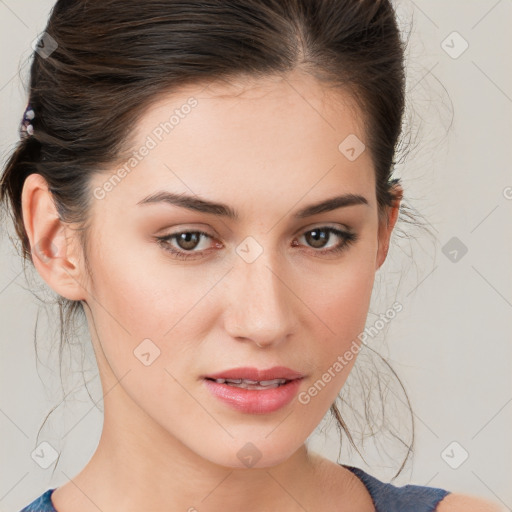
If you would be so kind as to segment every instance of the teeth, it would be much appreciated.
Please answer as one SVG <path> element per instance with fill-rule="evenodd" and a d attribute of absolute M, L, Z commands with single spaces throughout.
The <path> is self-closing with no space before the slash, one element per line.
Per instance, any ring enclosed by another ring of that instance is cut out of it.
<path fill-rule="evenodd" d="M 257 381 L 246 379 L 215 379 L 215 382 L 222 384 L 226 383 L 238 387 L 248 389 L 261 389 L 277 387 L 286 383 L 286 379 L 277 379 L 262 381 Z"/>
<path fill-rule="evenodd" d="M 259 384 L 263 386 L 266 386 L 271 385 L 276 383 L 279 384 L 284 384 L 286 381 L 286 379 L 273 379 L 275 380 L 260 381 Z"/>

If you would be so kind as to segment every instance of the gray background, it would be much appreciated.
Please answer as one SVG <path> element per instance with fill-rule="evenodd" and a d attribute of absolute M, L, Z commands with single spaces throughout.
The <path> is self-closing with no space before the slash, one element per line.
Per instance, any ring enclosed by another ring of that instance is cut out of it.
<path fill-rule="evenodd" d="M 428 485 L 486 497 L 512 507 L 512 428 L 511 346 L 512 278 L 512 189 L 511 158 L 512 80 L 510 64 L 512 1 L 408 0 L 395 2 L 404 30 L 414 22 L 408 52 L 408 107 L 406 129 L 414 135 L 408 156 L 396 167 L 405 187 L 405 202 L 426 220 L 435 238 L 401 224 L 401 229 L 420 238 L 410 240 L 396 236 L 386 263 L 378 273 L 368 321 L 370 325 L 397 299 L 404 309 L 370 345 L 387 357 L 404 382 L 414 409 L 416 440 L 414 457 L 394 483 Z M 80 332 L 85 349 L 85 374 L 81 374 L 80 350 L 65 352 L 64 389 L 60 386 L 56 309 L 41 309 L 34 292 L 43 300 L 52 298 L 35 271 L 24 275 L 20 258 L 11 245 L 12 230 L 2 226 L 0 244 L 1 395 L 0 400 L 0 511 L 16 511 L 50 487 L 60 486 L 79 472 L 94 452 L 102 427 L 101 392 L 86 331 Z M 43 31 L 53 0 L 0 0 L 1 77 L 0 82 L 0 150 L 3 163 L 16 140 L 18 127 L 26 102 L 25 81 L 32 40 Z M 389 482 L 405 453 L 397 446 L 384 454 L 371 444 L 364 447 L 368 466 L 344 442 L 340 461 L 360 467 Z M 334 460 L 338 457 L 339 442 L 335 428 L 326 418 L 309 441 L 311 448 Z M 45 441 L 61 454 L 59 464 L 43 469 L 30 456 Z M 34 331 L 41 346 L 37 363 L 34 348 Z M 404 400 L 390 388 L 391 397 L 399 406 Z M 44 418 L 55 407 L 53 414 L 38 434 Z M 81 379 L 89 380 L 90 399 Z M 350 382 L 353 395 L 357 397 L 357 382 Z M 470 46 L 461 54 L 465 40 Z"/>

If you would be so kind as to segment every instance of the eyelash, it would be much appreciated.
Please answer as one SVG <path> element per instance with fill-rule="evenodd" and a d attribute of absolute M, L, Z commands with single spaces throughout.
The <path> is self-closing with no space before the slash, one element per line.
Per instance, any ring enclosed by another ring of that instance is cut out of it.
<path fill-rule="evenodd" d="M 354 233 L 337 229 L 329 226 L 322 226 L 305 231 L 303 234 L 309 233 L 313 231 L 324 231 L 340 236 L 344 241 L 334 248 L 323 250 L 315 250 L 313 247 L 313 251 L 321 255 L 328 254 L 337 254 L 347 249 L 352 244 L 358 240 L 358 235 Z M 185 252 L 181 250 L 177 250 L 170 245 L 169 241 L 182 234 L 197 234 L 212 238 L 208 233 L 200 230 L 189 231 L 183 231 L 161 237 L 156 237 L 157 242 L 165 251 L 169 252 L 175 257 L 182 260 L 186 260 L 192 258 L 197 258 L 196 253 L 200 254 L 202 251 L 195 251 Z"/>

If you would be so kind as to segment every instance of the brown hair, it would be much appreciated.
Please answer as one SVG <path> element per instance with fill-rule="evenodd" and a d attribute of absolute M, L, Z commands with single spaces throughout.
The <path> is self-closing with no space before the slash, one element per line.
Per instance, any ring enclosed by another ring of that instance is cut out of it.
<path fill-rule="evenodd" d="M 242 77 L 257 78 L 302 68 L 327 85 L 340 88 L 352 95 L 363 114 L 367 146 L 374 162 L 378 211 L 382 216 L 397 197 L 392 177 L 405 103 L 404 43 L 401 39 L 393 7 L 388 0 L 187 0 L 174 1 L 96 0 L 82 1 L 58 0 L 52 11 L 44 33 L 55 41 L 57 47 L 48 55 L 33 54 L 30 75 L 29 101 L 35 113 L 33 134 L 19 141 L 7 163 L 0 182 L 0 202 L 9 203 L 14 225 L 22 247 L 23 259 L 32 262 L 31 249 L 22 219 L 21 194 L 25 177 L 38 172 L 47 182 L 61 220 L 79 224 L 82 247 L 87 248 L 88 216 L 93 199 L 90 187 L 91 176 L 105 165 L 117 162 L 130 145 L 129 131 L 157 97 L 185 85 L 221 80 L 234 81 Z M 61 352 L 66 329 L 77 312 L 83 313 L 82 301 L 58 300 L 61 317 Z M 333 403 L 331 412 L 354 446 L 354 442 L 337 406 Z M 401 217 L 414 217 L 401 205 Z M 411 450 L 410 445 L 399 472 L 403 468 Z"/>

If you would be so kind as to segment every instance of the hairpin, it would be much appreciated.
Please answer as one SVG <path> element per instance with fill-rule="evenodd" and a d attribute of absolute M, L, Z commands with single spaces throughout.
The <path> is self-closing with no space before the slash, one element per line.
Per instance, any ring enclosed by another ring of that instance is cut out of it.
<path fill-rule="evenodd" d="M 26 108 L 24 114 L 22 122 L 20 126 L 20 137 L 27 137 L 34 134 L 34 130 L 33 126 L 31 122 L 35 117 L 35 113 L 29 102 Z"/>

